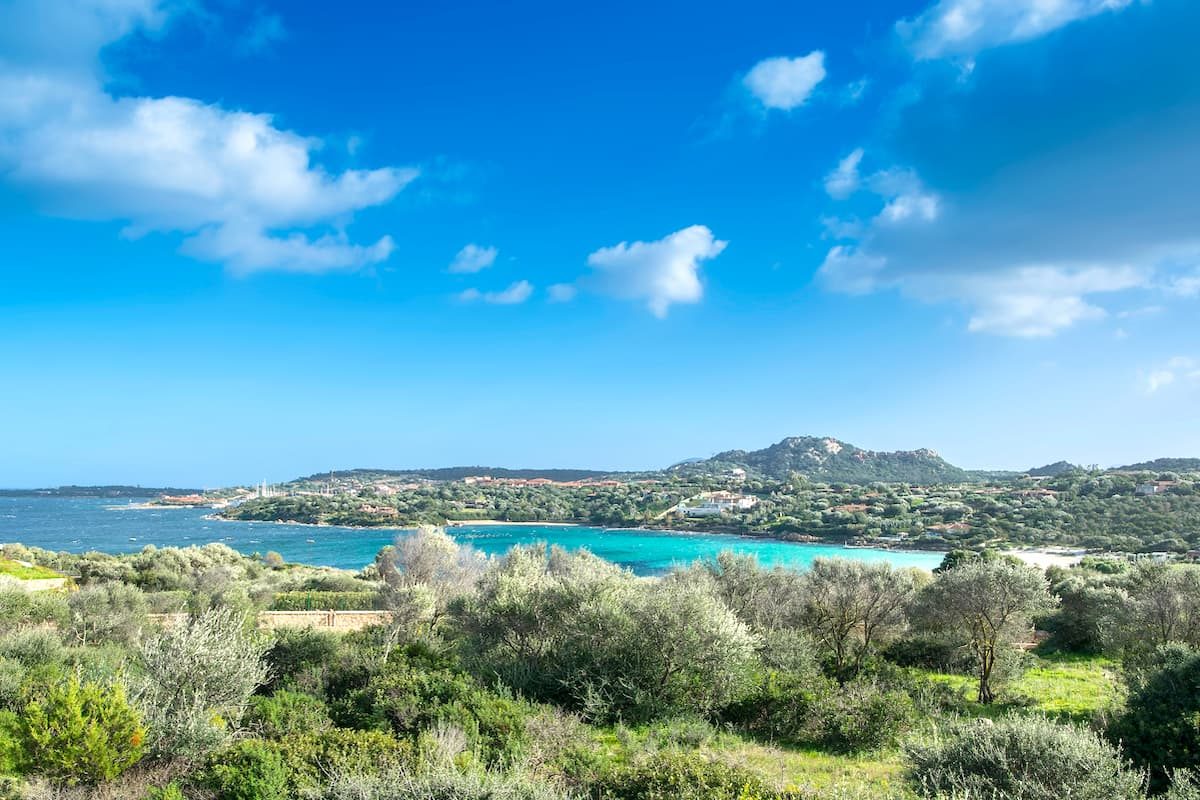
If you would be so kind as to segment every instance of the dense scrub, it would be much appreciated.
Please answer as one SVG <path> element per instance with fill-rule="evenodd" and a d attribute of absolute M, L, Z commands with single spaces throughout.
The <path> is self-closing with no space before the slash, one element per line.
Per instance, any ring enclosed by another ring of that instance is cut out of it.
<path fill-rule="evenodd" d="M 791 800 L 826 796 L 1059 798 L 1137 798 L 1168 790 L 1173 800 L 1195 798 L 1196 716 L 1200 708 L 1197 567 L 1093 562 L 1047 574 L 997 556 L 957 553 L 935 574 L 853 562 L 819 562 L 808 572 L 761 568 L 753 559 L 728 553 L 656 579 L 641 578 L 586 553 L 526 546 L 489 560 L 438 530 L 424 528 L 387 549 L 360 575 L 243 557 L 221 546 L 145 551 L 131 556 L 69 555 L 10 548 L 9 554 L 68 572 L 76 587 L 58 594 L 0 593 L 0 790 L 17 796 L 243 800 L 405 798 Z M 315 630 L 258 631 L 254 616 L 291 593 L 367 594 L 390 612 L 390 623 L 343 635 Z M 1073 668 L 1081 680 L 1121 680 L 1126 690 L 1056 686 Z M 1041 657 L 1021 652 L 1036 624 L 1052 632 Z M 156 608 L 190 612 L 165 621 L 151 616 Z"/>

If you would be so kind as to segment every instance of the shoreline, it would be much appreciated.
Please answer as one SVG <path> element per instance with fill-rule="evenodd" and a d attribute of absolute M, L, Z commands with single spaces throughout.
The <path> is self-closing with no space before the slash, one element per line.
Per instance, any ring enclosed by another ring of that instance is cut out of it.
<path fill-rule="evenodd" d="M 575 521 L 511 521 L 487 519 L 483 520 L 449 520 L 436 527 L 443 527 L 449 530 L 467 527 L 536 527 L 559 528 L 590 528 L 602 531 L 636 531 L 685 536 L 728 536 L 742 539 L 770 541 L 793 545 L 831 547 L 841 549 L 865 549 L 880 552 L 913 553 L 944 556 L 950 550 L 942 549 L 872 545 L 847 547 L 840 540 L 824 540 L 816 537 L 792 538 L 772 534 L 732 530 L 676 528 L 664 526 L 614 526 Z M 379 530 L 408 531 L 416 530 L 419 525 L 358 525 L 302 522 L 285 520 L 232 519 L 211 513 L 203 518 L 221 522 L 251 524 L 290 525 L 315 528 L 336 528 L 359 531 Z"/>

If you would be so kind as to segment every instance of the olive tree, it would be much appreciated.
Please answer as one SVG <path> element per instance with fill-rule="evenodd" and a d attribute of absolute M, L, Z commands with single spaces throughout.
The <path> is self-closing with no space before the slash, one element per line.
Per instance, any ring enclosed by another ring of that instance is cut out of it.
<path fill-rule="evenodd" d="M 1124 642 L 1128 645 L 1140 644 L 1150 649 L 1173 642 L 1183 643 L 1193 647 L 1200 646 L 1200 566 L 1149 564 L 1140 566 L 1132 575 L 1128 590 L 1129 598 L 1121 612 Z"/>
<path fill-rule="evenodd" d="M 1030 631 L 1033 617 L 1051 610 L 1054 606 L 1045 576 L 1037 569 L 1001 560 L 970 560 L 941 573 L 921 593 L 918 613 L 921 620 L 932 630 L 961 635 L 973 657 L 978 681 L 977 698 L 980 703 L 992 703 L 995 697 L 992 679 L 998 662 L 1020 638 Z"/>
<path fill-rule="evenodd" d="M 384 548 L 376 557 L 376 568 L 384 586 L 384 600 L 393 617 L 393 637 L 410 636 L 422 626 L 436 623 L 446 611 L 453 600 L 473 591 L 488 563 L 486 556 L 474 548 L 458 543 L 440 527 L 422 526 L 415 531 L 398 537 L 394 545 Z"/>
<path fill-rule="evenodd" d="M 803 576 L 801 584 L 801 625 L 825 651 L 830 659 L 834 675 L 841 681 L 859 673 L 867 656 L 903 633 L 908 624 L 907 609 L 916 592 L 916 577 L 913 571 L 893 569 L 888 563 L 871 564 L 843 559 L 817 559 Z"/>
<path fill-rule="evenodd" d="M 149 751 L 157 757 L 198 757 L 219 745 L 235 732 L 253 691 L 267 680 L 268 672 L 264 657 L 270 643 L 268 639 L 250 630 L 245 617 L 228 608 L 215 608 L 145 639 L 138 649 L 138 665 L 132 683 L 134 700 L 142 711 L 147 725 Z"/>

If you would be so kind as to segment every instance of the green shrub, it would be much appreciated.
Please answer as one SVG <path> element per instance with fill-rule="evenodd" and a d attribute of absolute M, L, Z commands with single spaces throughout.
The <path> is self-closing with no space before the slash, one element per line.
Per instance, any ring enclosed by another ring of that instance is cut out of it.
<path fill-rule="evenodd" d="M 383 600 L 380 592 L 368 591 L 349 591 L 345 592 L 323 591 L 289 591 L 275 594 L 270 610 L 281 611 L 333 610 L 377 610 L 383 608 Z"/>
<path fill-rule="evenodd" d="M 19 774 L 22 765 L 24 752 L 22 742 L 20 720 L 17 714 L 7 711 L 0 711 L 0 776 L 11 776 Z"/>
<path fill-rule="evenodd" d="M 1142 775 L 1128 769 L 1118 752 L 1097 735 L 1082 728 L 1054 723 L 1046 718 L 1012 716 L 994 724 L 984 719 L 956 726 L 936 742 L 907 748 L 908 782 L 914 790 L 926 797 L 1002 797 L 1008 800 L 1060 800 L 1069 786 L 1071 800 L 1135 800 L 1142 797 Z"/>
<path fill-rule="evenodd" d="M 245 717 L 245 726 L 259 736 L 270 739 L 278 739 L 285 736 L 321 732 L 332 725 L 326 704 L 320 699 L 304 693 L 281 690 L 270 696 L 257 696 L 252 698 Z"/>
<path fill-rule="evenodd" d="M 1159 791 L 1166 786 L 1168 770 L 1200 768 L 1200 679 L 1200 655 L 1181 646 L 1159 648 L 1153 663 L 1146 666 L 1143 672 L 1131 675 L 1132 685 L 1124 713 L 1115 720 L 1108 733 L 1135 762 L 1150 769 L 1151 788 Z"/>
<path fill-rule="evenodd" d="M 720 762 L 707 759 L 695 753 L 664 751 L 648 759 L 616 768 L 601 778 L 593 789 L 593 796 L 600 800 L 750 800 L 754 798 L 773 798 L 779 796 L 758 777 L 749 771 Z"/>
<path fill-rule="evenodd" d="M 275 632 L 275 639 L 265 657 L 270 673 L 269 688 L 293 682 L 301 673 L 322 669 L 332 662 L 339 649 L 339 637 L 330 632 L 307 629 L 283 629 Z"/>
<path fill-rule="evenodd" d="M 760 676 L 760 680 L 752 693 L 724 710 L 723 718 L 755 736 L 766 740 L 794 744 L 807 742 L 809 722 L 814 708 L 820 697 L 836 690 L 834 682 L 820 675 L 769 671 Z"/>
<path fill-rule="evenodd" d="M 220 800 L 289 800 L 289 772 L 288 767 L 279 751 L 269 743 L 259 740 L 250 739 L 238 743 L 215 757 L 209 766 L 206 782 Z"/>
<path fill-rule="evenodd" d="M 72 677 L 63 683 L 47 688 L 26 706 L 21 722 L 21 732 L 30 770 L 55 781 L 72 785 L 79 783 L 96 783 L 113 779 L 141 758 L 145 734 L 139 715 L 127 701 L 124 687 L 118 683 L 106 685 L 94 682 L 81 682 L 78 677 Z"/>
<path fill-rule="evenodd" d="M 386 726 L 400 736 L 414 741 L 423 733 L 438 727 L 456 727 L 466 734 L 469 747 L 488 763 L 510 759 L 521 751 L 525 742 L 525 718 L 529 710 L 525 704 L 484 688 L 471 676 L 460 670 L 449 660 L 415 645 L 393 651 L 381 673 L 371 678 L 366 688 L 357 693 L 357 699 L 348 704 L 353 712 L 341 718 L 359 728 Z"/>
<path fill-rule="evenodd" d="M 462 771 L 446 765 L 436 765 L 413 771 L 401 771 L 380 775 L 362 775 L 351 773 L 334 776 L 319 794 L 312 795 L 315 800 L 571 800 L 572 795 L 552 783 L 513 772 Z"/>
<path fill-rule="evenodd" d="M 820 696 L 811 711 L 809 742 L 837 752 L 850 752 L 878 748 L 895 740 L 915 715 L 914 701 L 905 692 L 894 689 L 885 689 L 868 681 L 856 681 L 844 685 L 839 690 Z"/>
<path fill-rule="evenodd" d="M 413 746 L 380 731 L 360 731 L 340 729 L 332 729 L 320 733 L 287 737 L 273 744 L 290 770 L 289 780 L 294 794 L 314 787 L 330 775 L 342 774 L 377 775 L 409 766 L 414 761 Z"/>
<path fill-rule="evenodd" d="M 351 774 L 362 776 L 372 776 L 409 767 L 414 760 L 412 746 L 381 732 L 332 729 L 318 733 L 286 736 L 276 741 L 253 739 L 244 740 L 211 756 L 209 760 L 207 783 L 223 798 L 230 800 L 249 800 L 253 798 L 296 797 L 316 790 L 330 775 Z M 241 784 L 252 785 L 254 794 L 233 794 Z"/>
<path fill-rule="evenodd" d="M 143 800 L 186 800 L 185 796 L 177 783 L 172 782 L 162 787 L 152 787 L 145 795 Z"/>
<path fill-rule="evenodd" d="M 0 638 L 0 657 L 15 660 L 27 668 L 63 663 L 66 658 L 66 649 L 60 637 L 52 631 L 41 629 L 27 629 L 14 631 Z"/>

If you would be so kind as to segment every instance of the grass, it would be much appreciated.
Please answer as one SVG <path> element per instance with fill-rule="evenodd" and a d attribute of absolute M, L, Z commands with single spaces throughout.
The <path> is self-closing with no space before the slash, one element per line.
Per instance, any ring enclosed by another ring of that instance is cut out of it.
<path fill-rule="evenodd" d="M 679 747 L 750 770 L 776 786 L 819 792 L 824 796 L 886 798 L 903 792 L 901 753 L 895 749 L 859 755 L 845 755 L 825 752 L 818 749 L 779 747 L 753 740 L 731 732 L 722 732 L 709 728 L 709 736 L 703 741 L 672 741 L 671 726 L 659 724 L 634 728 L 606 728 L 596 733 L 596 747 L 610 764 L 624 764 L 639 752 L 649 752 L 659 747 Z"/>
<path fill-rule="evenodd" d="M 1016 709 L 1033 711 L 1066 721 L 1085 723 L 1119 705 L 1122 698 L 1122 687 L 1115 662 L 1103 657 L 1060 654 L 1035 655 L 1032 666 L 1010 684 L 1001 689 L 999 702 L 987 707 L 974 702 L 976 680 L 970 676 L 922 671 L 918 673 L 930 680 L 950 687 L 967 699 L 967 712 L 976 716 L 995 718 Z"/>
<path fill-rule="evenodd" d="M 0 576 L 5 576 L 23 580 L 51 579 L 64 577 L 62 575 L 49 569 L 35 565 L 29 566 L 21 562 L 6 558 L 0 557 Z"/>

